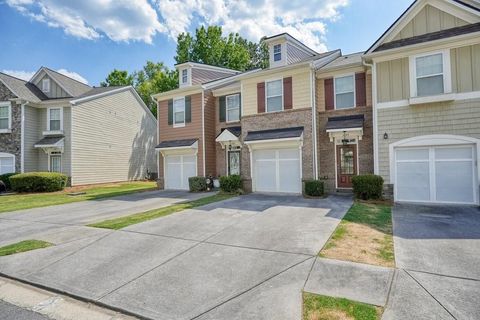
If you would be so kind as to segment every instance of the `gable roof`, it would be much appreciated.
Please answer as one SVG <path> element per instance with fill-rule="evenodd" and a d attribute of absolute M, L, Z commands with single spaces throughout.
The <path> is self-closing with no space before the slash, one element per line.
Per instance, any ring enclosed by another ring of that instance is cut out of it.
<path fill-rule="evenodd" d="M 74 98 L 76 98 L 75 100 L 81 99 L 98 95 L 104 93 L 123 88 L 126 88 L 130 86 L 108 86 L 106 87 L 94 87 L 92 88 L 88 91 Z"/>
<path fill-rule="evenodd" d="M 377 48 L 385 43 L 388 43 L 394 35 L 395 35 L 401 30 L 404 25 L 414 18 L 417 13 L 428 4 L 433 5 L 445 4 L 448 5 L 448 4 L 459 9 L 462 9 L 470 14 L 480 16 L 480 5 L 477 5 L 472 1 L 467 2 L 458 0 L 415 0 L 397 19 L 372 45 L 365 53 L 367 54 L 374 52 Z M 448 12 L 453 15 L 455 13 Z M 472 21 L 469 22 L 473 23 Z"/>
<path fill-rule="evenodd" d="M 314 55 L 318 55 L 319 53 L 314 50 L 310 48 L 300 41 L 292 36 L 288 33 L 284 32 L 279 34 L 268 37 L 264 39 L 264 42 L 268 44 L 270 42 L 274 41 L 278 39 L 282 39 L 282 38 L 289 42 L 293 44 L 303 51 L 313 56 Z"/>
<path fill-rule="evenodd" d="M 83 94 L 92 89 L 92 87 L 74 79 L 46 67 L 41 67 L 30 80 L 29 82 L 34 83 L 35 79 L 44 72 L 51 78 L 63 89 L 72 97 L 77 97 Z"/>
<path fill-rule="evenodd" d="M 18 97 L 18 98 L 37 103 L 42 101 L 48 99 L 43 92 L 31 83 L 17 78 L 4 73 L 0 73 L 0 80 L 12 93 Z"/>

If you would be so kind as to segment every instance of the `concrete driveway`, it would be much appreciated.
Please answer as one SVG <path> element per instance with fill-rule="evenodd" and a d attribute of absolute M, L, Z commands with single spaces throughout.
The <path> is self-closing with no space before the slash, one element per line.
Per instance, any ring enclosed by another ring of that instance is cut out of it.
<path fill-rule="evenodd" d="M 0 246 L 28 239 L 34 239 L 48 241 L 57 245 L 81 239 L 105 234 L 109 231 L 84 227 L 86 224 L 158 208 L 184 201 L 191 200 L 210 195 L 209 193 L 195 194 L 182 191 L 150 191 L 99 200 L 88 201 L 24 210 L 4 213 L 0 213 Z"/>
<path fill-rule="evenodd" d="M 398 204 L 393 209 L 394 240 L 396 264 L 398 268 L 385 314 L 383 319 L 480 319 L 480 211 L 479 207 L 455 206 L 430 206 Z"/>
<path fill-rule="evenodd" d="M 326 199 L 304 199 L 300 197 L 288 196 L 247 195 L 175 214 L 140 224 L 118 231 L 101 230 L 101 234 L 72 241 L 45 249 L 0 258 L 0 269 L 2 273 L 150 318 L 166 319 L 299 319 L 301 315 L 301 293 L 316 256 L 352 203 L 350 197 L 332 196 Z"/>

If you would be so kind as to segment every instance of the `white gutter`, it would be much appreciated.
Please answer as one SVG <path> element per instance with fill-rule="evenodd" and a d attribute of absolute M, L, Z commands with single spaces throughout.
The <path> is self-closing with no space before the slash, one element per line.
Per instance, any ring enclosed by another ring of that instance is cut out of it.
<path fill-rule="evenodd" d="M 377 110 L 377 84 L 376 67 L 376 63 L 370 64 L 366 62 L 363 58 L 362 61 L 363 65 L 372 69 L 372 107 L 373 129 L 373 144 L 374 166 L 374 174 L 379 174 L 379 166 L 378 133 L 378 122 L 377 117 L 378 119 Z"/>

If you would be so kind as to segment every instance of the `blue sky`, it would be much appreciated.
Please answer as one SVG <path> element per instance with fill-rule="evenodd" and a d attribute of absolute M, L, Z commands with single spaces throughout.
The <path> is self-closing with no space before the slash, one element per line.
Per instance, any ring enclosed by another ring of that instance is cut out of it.
<path fill-rule="evenodd" d="M 0 0 L 0 27 L 3 43 L 7 44 L 0 52 L 0 71 L 26 78 L 41 66 L 46 66 L 86 81 L 91 85 L 98 85 L 113 68 L 131 71 L 140 69 L 147 60 L 161 61 L 173 68 L 176 43 L 175 38 L 181 32 L 194 30 L 197 26 L 211 24 L 222 25 L 226 32 L 239 32 L 242 36 L 256 41 L 263 35 L 270 35 L 282 32 L 288 32 L 314 49 L 321 51 L 341 48 L 344 54 L 366 50 L 410 4 L 413 0 L 313 0 L 307 3 L 300 0 L 238 0 L 234 1 L 220 0 L 101 0 Z"/>

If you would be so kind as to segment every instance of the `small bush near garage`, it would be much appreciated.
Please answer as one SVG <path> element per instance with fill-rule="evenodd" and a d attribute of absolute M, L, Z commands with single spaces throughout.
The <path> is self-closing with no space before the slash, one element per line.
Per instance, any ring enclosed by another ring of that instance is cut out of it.
<path fill-rule="evenodd" d="M 197 176 L 195 177 L 190 177 L 189 180 L 189 188 L 190 192 L 202 192 L 207 190 L 207 184 L 206 179 L 205 177 Z"/>
<path fill-rule="evenodd" d="M 224 176 L 220 177 L 220 190 L 226 193 L 236 193 L 241 191 L 242 187 L 242 181 L 240 176 L 238 175 L 232 175 L 228 176 Z"/>
<path fill-rule="evenodd" d="M 368 200 L 377 200 L 382 198 L 383 180 L 381 176 L 369 174 L 370 175 L 360 175 L 352 177 L 353 191 L 357 199 Z"/>
<path fill-rule="evenodd" d="M 309 180 L 305 181 L 305 195 L 311 197 L 320 197 L 324 196 L 324 181 L 318 180 Z"/>
<path fill-rule="evenodd" d="M 0 181 L 2 181 L 4 183 L 7 190 L 11 190 L 10 176 L 11 177 L 17 174 L 15 173 L 5 173 L 7 174 L 0 175 Z"/>
<path fill-rule="evenodd" d="M 18 174 L 14 176 L 10 177 L 10 181 L 12 189 L 17 192 L 50 192 L 59 191 L 63 190 L 66 186 L 69 178 L 65 175 L 60 173 L 46 172 L 32 172 L 30 173 L 26 173 Z"/>

